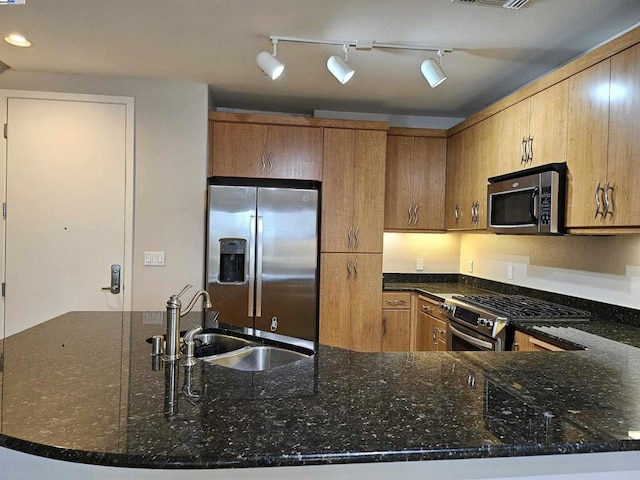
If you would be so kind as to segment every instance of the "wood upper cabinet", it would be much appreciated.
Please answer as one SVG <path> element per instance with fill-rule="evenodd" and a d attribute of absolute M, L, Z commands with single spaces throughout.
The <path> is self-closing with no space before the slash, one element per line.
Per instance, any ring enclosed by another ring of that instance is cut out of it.
<path fill-rule="evenodd" d="M 319 338 L 321 343 L 333 346 L 360 351 L 380 351 L 382 338 L 380 319 L 382 296 L 382 254 L 374 254 L 324 253 L 321 257 L 320 304 L 320 327 Z"/>
<path fill-rule="evenodd" d="M 488 169 L 489 164 L 485 154 L 486 146 L 484 141 L 491 133 L 489 128 L 490 124 L 486 120 L 464 130 L 448 139 L 447 148 L 447 167 L 445 217 L 445 229 L 450 230 L 479 230 L 486 229 L 486 204 Z"/>
<path fill-rule="evenodd" d="M 606 220 L 614 227 L 640 227 L 640 189 L 638 185 L 640 164 L 640 44 L 611 57 L 611 70 L 608 156 L 607 182 L 612 189 L 609 193 L 611 204 Z"/>
<path fill-rule="evenodd" d="M 640 45 L 636 45 L 570 78 L 570 100 L 568 164 L 568 199 L 567 226 L 573 228 L 640 227 L 640 190 L 637 185 L 640 150 L 640 55 Z"/>
<path fill-rule="evenodd" d="M 384 195 L 386 136 L 386 131 L 324 128 L 324 150 L 321 252 L 363 252 L 382 253 L 384 218 Z"/>
<path fill-rule="evenodd" d="M 415 231 L 424 230 L 444 230 L 444 208 L 446 161 L 446 139 L 420 136 L 388 135 L 387 142 L 385 197 L 385 215 L 384 226 L 385 230 Z"/>
<path fill-rule="evenodd" d="M 322 127 L 313 127 L 209 121 L 211 145 L 210 150 L 209 176 L 219 176 L 261 178 L 322 180 Z"/>
<path fill-rule="evenodd" d="M 549 163 L 566 161 L 567 147 L 567 130 L 569 82 L 565 80 L 542 91 L 496 114 L 496 123 L 492 129 L 494 137 L 499 139 L 499 149 L 495 158 L 496 162 L 490 176 L 495 176 Z"/>

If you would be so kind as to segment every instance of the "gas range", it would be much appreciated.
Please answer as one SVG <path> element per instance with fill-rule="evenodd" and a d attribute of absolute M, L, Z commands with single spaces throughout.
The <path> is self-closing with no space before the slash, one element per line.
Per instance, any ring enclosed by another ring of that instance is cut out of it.
<path fill-rule="evenodd" d="M 514 333 L 513 321 L 584 321 L 590 318 L 590 312 L 558 304 L 521 295 L 496 295 L 454 295 L 443 303 L 442 308 L 446 313 L 449 320 L 448 335 L 449 349 L 454 350 L 466 350 L 473 346 L 478 350 L 490 350 L 497 351 L 510 349 Z"/>

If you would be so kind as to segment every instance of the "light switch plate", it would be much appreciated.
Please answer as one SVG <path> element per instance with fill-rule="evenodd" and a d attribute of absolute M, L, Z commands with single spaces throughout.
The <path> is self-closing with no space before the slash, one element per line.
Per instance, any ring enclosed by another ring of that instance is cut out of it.
<path fill-rule="evenodd" d="M 144 266 L 165 266 L 165 251 L 144 251 Z"/>
<path fill-rule="evenodd" d="M 508 264 L 507 271 L 507 278 L 511 280 L 514 279 L 514 267 L 512 264 Z"/>
<path fill-rule="evenodd" d="M 424 259 L 422 258 L 416 258 L 416 271 L 423 271 L 424 269 Z"/>
<path fill-rule="evenodd" d="M 469 260 L 468 263 L 468 272 L 471 273 L 473 272 L 473 260 Z"/>

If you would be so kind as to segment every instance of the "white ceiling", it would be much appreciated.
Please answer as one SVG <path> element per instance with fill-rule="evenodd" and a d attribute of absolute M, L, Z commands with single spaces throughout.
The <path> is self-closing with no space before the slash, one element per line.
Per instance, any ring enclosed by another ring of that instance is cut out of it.
<path fill-rule="evenodd" d="M 454 3 L 446 0 L 26 0 L 26 5 L 0 5 L 0 33 L 20 32 L 34 42 L 31 48 L 23 49 L 0 42 L 0 60 L 14 70 L 171 79 L 207 83 L 217 107 L 302 113 L 325 110 L 406 115 L 466 117 L 525 84 L 563 64 L 587 50 L 640 22 L 640 0 L 532 0 L 520 10 Z M 271 50 L 270 35 L 346 40 L 373 40 L 383 43 L 408 43 L 455 49 L 444 57 L 442 65 L 449 79 L 433 90 L 420 74 L 419 65 L 429 52 L 379 49 L 349 52 L 349 62 L 357 72 L 349 83 L 341 86 L 325 68 L 329 55 L 341 53 L 341 47 L 288 43 L 278 43 L 278 58 L 287 66 L 284 75 L 273 82 L 256 66 L 255 57 L 260 50 Z"/>

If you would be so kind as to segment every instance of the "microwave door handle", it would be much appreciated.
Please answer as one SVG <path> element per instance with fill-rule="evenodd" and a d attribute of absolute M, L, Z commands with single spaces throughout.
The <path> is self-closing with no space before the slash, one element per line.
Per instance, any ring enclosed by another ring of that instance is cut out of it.
<path fill-rule="evenodd" d="M 532 223 L 537 223 L 538 221 L 539 211 L 539 202 L 536 201 L 536 197 L 538 196 L 539 192 L 539 188 L 535 187 L 533 190 L 531 198 L 530 209 L 530 213 L 532 221 Z"/>

